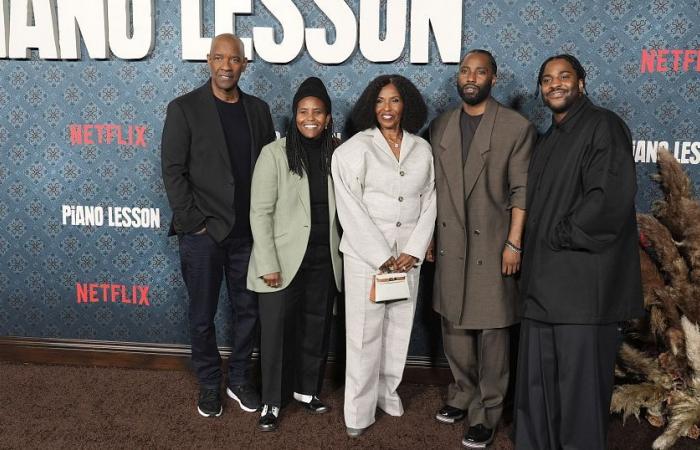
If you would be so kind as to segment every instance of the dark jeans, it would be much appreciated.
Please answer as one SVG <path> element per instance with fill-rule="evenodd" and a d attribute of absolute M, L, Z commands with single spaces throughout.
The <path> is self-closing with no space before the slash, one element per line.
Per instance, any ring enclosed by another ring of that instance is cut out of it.
<path fill-rule="evenodd" d="M 246 279 L 252 244 L 250 239 L 227 238 L 220 243 L 215 242 L 207 233 L 200 235 L 188 234 L 180 236 L 179 243 L 182 273 L 190 299 L 189 314 L 192 356 L 192 366 L 201 386 L 213 388 L 219 387 L 222 379 L 220 354 L 218 350 L 214 320 L 216 314 L 222 279 L 225 275 L 229 300 L 232 308 L 232 337 L 231 354 L 229 360 L 229 386 L 248 383 L 250 359 L 254 342 L 258 318 L 257 296 L 246 288 Z"/>
<path fill-rule="evenodd" d="M 309 244 L 300 268 L 289 286 L 281 291 L 259 294 L 261 334 L 262 399 L 264 404 L 282 406 L 288 402 L 292 394 L 292 389 L 300 394 L 317 395 L 320 391 L 325 369 L 326 358 L 328 350 L 333 300 L 336 292 L 329 246 Z"/>

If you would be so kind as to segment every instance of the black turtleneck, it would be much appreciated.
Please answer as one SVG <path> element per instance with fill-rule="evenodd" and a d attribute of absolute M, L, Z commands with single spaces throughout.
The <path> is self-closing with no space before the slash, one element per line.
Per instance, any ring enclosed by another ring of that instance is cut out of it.
<path fill-rule="evenodd" d="M 328 190 L 328 176 L 322 172 L 322 139 L 308 139 L 301 135 L 301 142 L 306 152 L 308 165 L 307 172 L 310 194 L 311 222 L 311 226 L 309 243 L 319 245 L 329 245 L 329 225 Z"/>

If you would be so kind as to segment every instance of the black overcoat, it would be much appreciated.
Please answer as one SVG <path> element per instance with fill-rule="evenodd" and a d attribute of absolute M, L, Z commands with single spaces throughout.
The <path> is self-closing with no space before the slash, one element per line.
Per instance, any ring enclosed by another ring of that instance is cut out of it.
<path fill-rule="evenodd" d="M 527 216 L 522 267 L 521 292 L 524 317 L 549 323 L 578 324 L 604 324 L 629 319 L 643 314 L 638 239 L 634 203 L 637 186 L 630 130 L 615 113 L 592 104 L 584 95 L 572 108 L 561 123 L 553 125 L 538 141 L 530 163 L 527 190 Z"/>

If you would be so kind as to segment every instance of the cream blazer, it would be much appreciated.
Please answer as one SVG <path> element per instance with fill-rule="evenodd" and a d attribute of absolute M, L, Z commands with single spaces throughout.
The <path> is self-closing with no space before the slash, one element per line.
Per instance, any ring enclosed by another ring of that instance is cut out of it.
<path fill-rule="evenodd" d="M 422 260 L 433 234 L 436 216 L 433 157 L 430 145 L 422 138 L 404 131 L 399 160 L 395 158 L 386 141 L 376 127 L 358 133 L 335 150 L 332 160 L 332 172 L 335 189 L 338 216 L 343 229 L 340 245 L 340 251 L 364 262 L 376 270 L 389 258 L 403 252 Z"/>

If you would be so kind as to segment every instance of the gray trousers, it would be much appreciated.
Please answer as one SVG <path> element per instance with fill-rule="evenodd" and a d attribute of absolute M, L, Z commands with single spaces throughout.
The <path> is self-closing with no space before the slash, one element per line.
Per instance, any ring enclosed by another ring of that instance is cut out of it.
<path fill-rule="evenodd" d="M 419 268 L 415 268 L 408 272 L 408 281 L 410 293 L 410 299 L 384 303 L 374 303 L 369 300 L 369 294 L 374 271 L 360 260 L 344 255 L 346 326 L 346 367 L 344 413 L 346 426 L 353 428 L 366 428 L 375 422 L 375 414 L 377 406 L 391 416 L 402 416 L 404 411 L 400 397 L 396 392 L 402 378 L 407 356 L 415 309 L 419 278 Z"/>
<path fill-rule="evenodd" d="M 452 323 L 442 317 L 442 331 L 444 348 L 454 380 L 448 387 L 447 405 L 468 411 L 468 422 L 470 426 L 481 424 L 488 428 L 496 429 L 502 414 L 503 401 L 508 387 L 509 367 L 509 344 L 510 328 L 476 330 L 455 328 Z"/>

